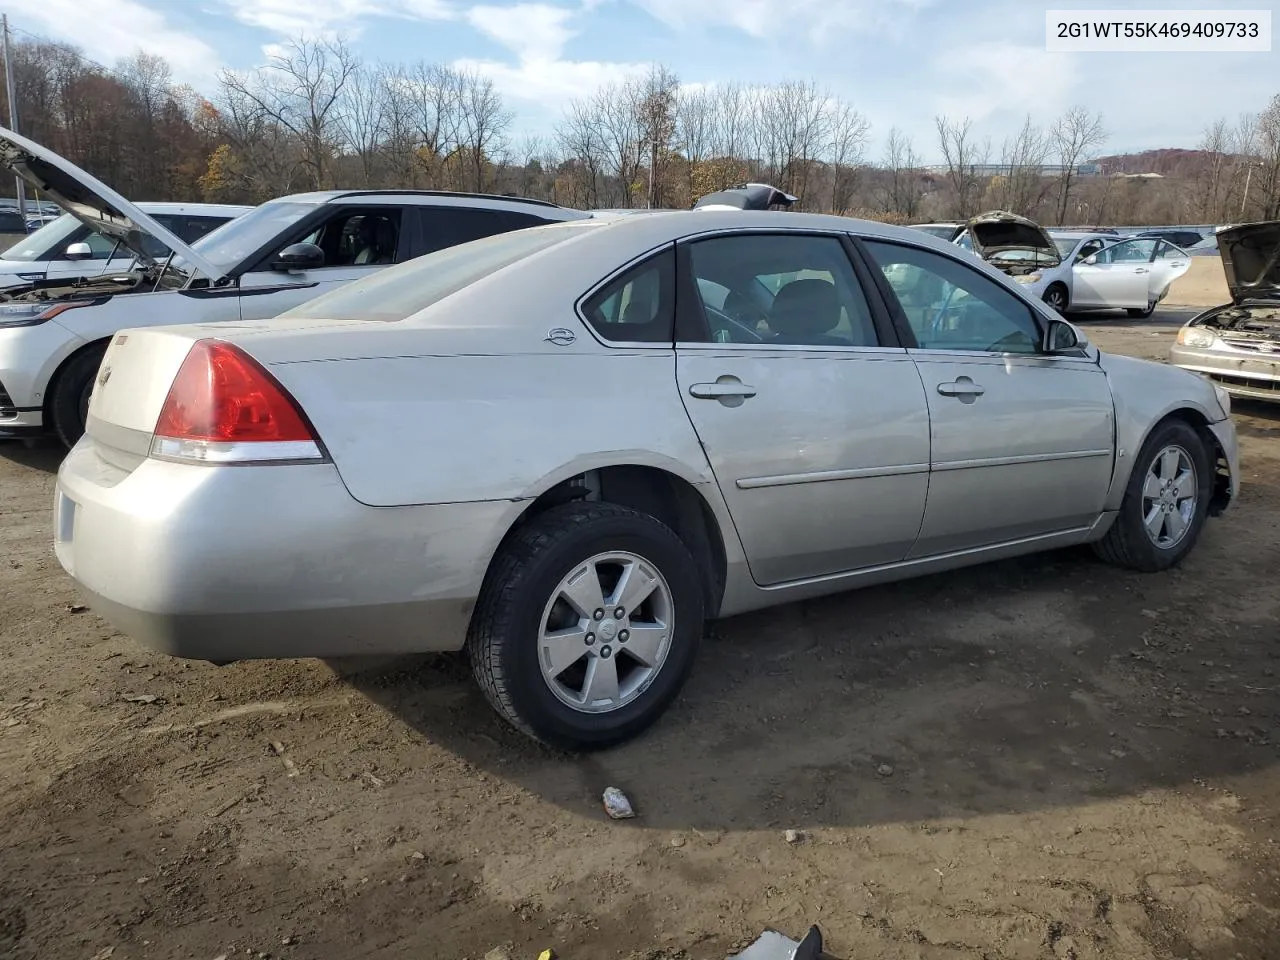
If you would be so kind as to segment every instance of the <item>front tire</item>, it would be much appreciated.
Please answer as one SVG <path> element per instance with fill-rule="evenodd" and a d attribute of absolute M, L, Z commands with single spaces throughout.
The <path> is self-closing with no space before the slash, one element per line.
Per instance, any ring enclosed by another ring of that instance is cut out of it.
<path fill-rule="evenodd" d="M 1127 308 L 1126 311 L 1129 317 L 1137 319 L 1145 319 L 1152 315 L 1158 302 L 1151 299 L 1145 309 L 1141 308 Z"/>
<path fill-rule="evenodd" d="M 1045 303 L 1060 314 L 1065 314 L 1069 304 L 1069 299 L 1066 287 L 1058 282 L 1050 286 L 1044 293 L 1042 298 Z"/>
<path fill-rule="evenodd" d="M 1143 444 L 1128 482 L 1119 513 L 1105 537 L 1094 545 L 1095 552 L 1107 563 L 1145 572 L 1166 570 L 1181 562 L 1196 542 L 1205 522 L 1212 493 L 1213 465 L 1203 437 L 1192 427 L 1182 420 L 1170 420 L 1158 426 Z"/>
<path fill-rule="evenodd" d="M 84 433 L 87 416 L 88 401 L 105 352 L 105 346 L 91 348 L 76 356 L 59 371 L 50 402 L 50 410 L 54 432 L 65 446 L 70 450 Z"/>
<path fill-rule="evenodd" d="M 569 750 L 601 749 L 634 737 L 658 719 L 680 691 L 692 667 L 703 628 L 705 603 L 697 564 L 682 541 L 668 527 L 647 514 L 609 503 L 581 502 L 553 508 L 527 522 L 510 536 L 491 566 L 473 616 L 467 646 L 476 679 L 493 708 L 517 729 L 552 747 Z"/>

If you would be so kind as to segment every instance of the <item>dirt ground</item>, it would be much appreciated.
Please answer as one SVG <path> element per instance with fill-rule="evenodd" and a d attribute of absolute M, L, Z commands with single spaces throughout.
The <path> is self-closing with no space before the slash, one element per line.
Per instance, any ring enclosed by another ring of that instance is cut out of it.
<path fill-rule="evenodd" d="M 771 926 L 796 937 L 818 922 L 835 958 L 1022 958 L 1273 958 L 1280 955 L 1280 765 L 1280 593 L 1280 409 L 1237 404 L 1246 473 L 1242 498 L 1228 517 L 1212 522 L 1186 565 L 1164 576 L 1117 573 L 1081 550 L 1004 563 L 745 616 L 718 625 L 679 704 L 651 733 L 624 748 L 585 759 L 548 754 L 508 731 L 491 715 L 455 657 L 408 663 L 399 672 L 342 677 L 320 662 L 247 663 L 221 668 L 149 655 L 84 609 L 49 551 L 53 451 L 0 446 L 0 650 L 0 958 L 473 958 L 505 945 L 518 960 L 551 946 L 564 958 L 721 958 Z M 1150 322 L 1088 321 L 1090 334 L 1107 349 L 1159 357 L 1176 329 L 1167 310 Z M 630 823 L 607 820 L 598 799 L 609 784 L 627 790 L 641 815 Z"/>

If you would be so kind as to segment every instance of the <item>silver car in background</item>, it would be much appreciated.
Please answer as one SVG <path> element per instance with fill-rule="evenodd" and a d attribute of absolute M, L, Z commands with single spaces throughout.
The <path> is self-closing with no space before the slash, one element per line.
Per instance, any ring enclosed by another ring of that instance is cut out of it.
<path fill-rule="evenodd" d="M 1280 220 L 1229 227 L 1216 234 L 1231 302 L 1204 311 L 1187 322 L 1180 331 L 1170 357 L 1173 364 L 1206 376 L 1235 396 L 1280 402 Z"/>
<path fill-rule="evenodd" d="M 1163 365 L 1100 353 L 1071 325 L 999 272 L 921 231 L 837 217 L 704 209 L 573 221 L 483 239 L 397 266 L 329 293 L 274 319 L 123 330 L 111 340 L 90 401 L 87 431 L 59 469 L 54 516 L 56 555 L 102 615 L 155 650 L 212 661 L 468 649 L 477 680 L 496 710 L 519 729 L 560 748 L 599 748 L 635 735 L 662 714 L 689 674 L 706 619 L 1039 550 L 1091 542 L 1105 560 L 1142 571 L 1166 570 L 1188 554 L 1206 521 L 1233 500 L 1240 469 L 1227 396 L 1200 377 Z"/>

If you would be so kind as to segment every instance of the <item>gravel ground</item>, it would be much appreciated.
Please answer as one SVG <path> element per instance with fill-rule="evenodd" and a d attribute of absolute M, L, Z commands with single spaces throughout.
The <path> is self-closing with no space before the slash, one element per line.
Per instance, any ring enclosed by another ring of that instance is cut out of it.
<path fill-rule="evenodd" d="M 490 714 L 456 657 L 407 661 L 396 671 L 342 676 L 319 662 L 246 663 L 221 668 L 148 654 L 83 608 L 49 550 L 54 451 L 0 445 L 0 609 L 0 771 L 0 957 L 37 958 L 478 958 L 504 945 L 518 959 L 552 946 L 564 958 L 720 958 L 771 925 L 796 937 L 818 922 L 833 956 L 847 958 L 1257 958 L 1280 956 L 1280 866 L 1276 857 L 1279 729 L 1280 409 L 1238 404 L 1246 484 L 1236 509 L 1211 525 L 1185 566 L 1162 576 L 1115 572 L 1081 549 L 977 568 L 741 617 L 718 625 L 679 704 L 649 735 L 620 749 L 583 759 L 548 754 L 508 731 Z M 1105 348 L 1148 357 L 1166 353 L 1180 315 L 1164 310 L 1149 322 L 1085 318 L 1090 335 Z M 608 784 L 625 789 L 641 814 L 634 822 L 607 821 L 598 798 Z"/>

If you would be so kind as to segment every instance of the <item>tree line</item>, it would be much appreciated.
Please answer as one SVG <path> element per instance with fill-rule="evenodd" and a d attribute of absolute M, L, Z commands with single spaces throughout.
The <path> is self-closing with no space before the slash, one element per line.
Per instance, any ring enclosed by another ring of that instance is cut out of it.
<path fill-rule="evenodd" d="M 800 208 L 896 221 L 965 217 L 996 206 L 1051 224 L 1215 222 L 1280 218 L 1280 93 L 1260 113 L 1210 122 L 1196 151 L 1186 151 L 1157 178 L 1124 176 L 1123 158 L 1110 158 L 1099 175 L 1087 168 L 1110 139 L 1101 113 L 1082 105 L 1039 124 L 1029 115 L 1016 133 L 995 144 L 970 118 L 936 117 L 934 141 L 919 146 L 901 128 L 887 130 L 879 155 L 870 156 L 871 125 L 854 104 L 812 83 L 686 85 L 663 65 L 606 85 L 569 104 L 560 120 L 546 135 L 516 135 L 514 116 L 489 77 L 437 63 L 396 64 L 363 62 L 342 40 L 298 38 L 281 46 L 262 67 L 246 72 L 224 71 L 209 92 L 176 83 L 164 58 L 141 52 L 108 68 L 89 60 L 72 45 L 33 38 L 11 46 L 20 132 L 56 151 L 134 199 L 257 202 L 292 192 L 331 188 L 417 188 L 513 193 L 580 207 L 686 207 L 703 194 L 750 179 L 768 182 L 800 197 Z"/>

